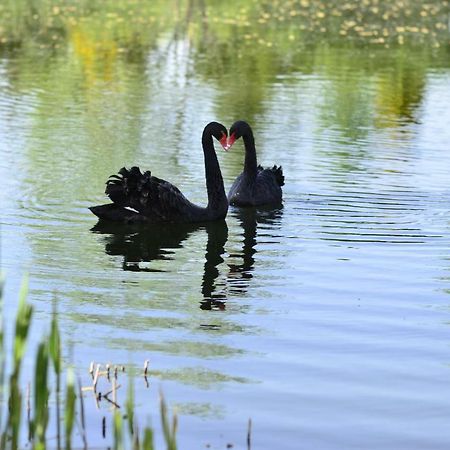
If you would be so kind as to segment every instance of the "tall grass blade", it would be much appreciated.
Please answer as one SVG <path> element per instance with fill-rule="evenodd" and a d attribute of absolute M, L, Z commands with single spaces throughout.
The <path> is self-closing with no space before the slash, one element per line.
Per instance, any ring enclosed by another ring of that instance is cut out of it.
<path fill-rule="evenodd" d="M 145 450 L 154 450 L 153 439 L 153 431 L 151 427 L 147 427 L 144 429 L 143 436 L 143 444 L 142 448 Z"/>
<path fill-rule="evenodd" d="M 11 450 L 17 450 L 19 443 L 19 434 L 21 418 L 22 400 L 22 396 L 18 385 L 17 378 L 11 377 L 10 382 L 10 393 L 8 405 L 9 411 L 8 424 L 7 426 L 10 436 L 7 437 L 11 440 Z"/>
<path fill-rule="evenodd" d="M 126 404 L 126 410 L 128 425 L 129 433 L 132 438 L 135 432 L 134 423 L 134 388 L 133 379 L 129 376 L 128 389 Z"/>
<path fill-rule="evenodd" d="M 176 450 L 176 438 L 175 434 L 176 430 L 176 419 L 174 419 L 172 430 L 169 423 L 167 407 L 163 396 L 160 391 L 160 408 L 162 425 L 164 436 L 167 446 L 167 450 Z"/>
<path fill-rule="evenodd" d="M 14 361 L 13 368 L 9 383 L 10 389 L 10 393 L 8 402 L 9 414 L 7 426 L 7 431 L 10 435 L 11 443 L 11 448 L 14 450 L 18 448 L 19 442 L 19 434 L 21 418 L 22 402 L 22 397 L 19 385 L 20 368 L 23 356 L 25 351 L 27 338 L 33 310 L 32 306 L 26 303 L 26 298 L 28 291 L 28 279 L 26 276 L 22 283 L 19 296 L 19 302 L 16 320 L 15 334 L 14 338 L 13 357 Z"/>
<path fill-rule="evenodd" d="M 121 414 L 116 410 L 115 409 L 113 416 L 113 426 L 114 440 L 113 444 L 115 450 L 123 450 L 123 422 Z"/>
<path fill-rule="evenodd" d="M 61 433 L 60 424 L 61 420 L 60 415 L 60 400 L 61 378 L 61 343 L 58 325 L 57 320 L 57 316 L 54 302 L 54 308 L 52 316 L 51 329 L 49 341 L 49 352 L 52 360 L 55 373 L 56 377 L 56 411 L 57 445 L 57 450 L 60 450 L 61 446 Z"/>
<path fill-rule="evenodd" d="M 2 408 L 5 392 L 4 393 L 5 360 L 4 335 L 3 305 L 3 290 L 4 282 L 3 277 L 0 277 L 0 430 L 3 430 L 3 406 Z M 2 439 L 0 436 L 0 450 L 1 448 Z"/>
<path fill-rule="evenodd" d="M 81 382 L 79 378 L 78 381 L 79 400 L 80 406 L 80 414 L 81 434 L 83 442 L 83 446 L 84 450 L 87 450 L 88 446 L 87 444 L 86 427 L 85 422 L 84 403 L 82 389 Z"/>
<path fill-rule="evenodd" d="M 49 353 L 51 357 L 53 363 L 54 369 L 57 374 L 61 373 L 61 344 L 56 311 L 54 310 L 52 315 L 51 330 L 49 341 Z"/>
<path fill-rule="evenodd" d="M 38 348 L 36 360 L 35 373 L 34 406 L 34 411 L 35 411 L 33 423 L 35 446 L 34 445 L 35 450 L 44 450 L 46 446 L 46 431 L 48 423 L 49 414 L 48 405 L 49 392 L 48 385 L 48 376 L 49 354 L 48 346 L 46 342 L 41 342 Z"/>
<path fill-rule="evenodd" d="M 76 393 L 75 390 L 74 375 L 71 367 L 69 367 L 67 373 L 66 389 L 65 410 L 64 414 L 65 424 L 65 446 L 66 450 L 71 450 L 72 433 L 75 420 Z"/>
<path fill-rule="evenodd" d="M 19 304 L 17 313 L 15 333 L 14 344 L 14 371 L 13 375 L 19 376 L 21 362 L 26 348 L 26 341 L 29 329 L 33 309 L 31 305 L 27 304 L 26 299 L 28 292 L 28 278 L 25 277 L 20 290 L 19 299 Z"/>

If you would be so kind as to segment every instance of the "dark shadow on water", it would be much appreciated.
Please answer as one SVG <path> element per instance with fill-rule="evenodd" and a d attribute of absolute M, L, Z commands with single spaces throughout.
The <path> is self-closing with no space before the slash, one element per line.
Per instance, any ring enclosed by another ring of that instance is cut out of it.
<path fill-rule="evenodd" d="M 208 237 L 207 241 L 203 275 L 201 287 L 202 300 L 200 302 L 200 308 L 204 310 L 225 310 L 226 286 L 216 283 L 220 273 L 218 266 L 224 262 L 223 256 L 228 236 L 228 227 L 225 221 L 221 221 L 202 224 L 160 224 L 138 225 L 125 225 L 99 221 L 90 231 L 104 235 L 105 253 L 114 256 L 123 256 L 122 269 L 126 271 L 145 272 L 158 272 L 162 270 L 153 268 L 150 263 L 155 260 L 168 260 L 173 259 L 175 250 L 184 246 L 183 242 L 196 232 L 206 231 Z"/>
<path fill-rule="evenodd" d="M 275 208 L 270 207 L 237 208 L 230 213 L 238 219 L 243 230 L 243 240 L 242 251 L 234 254 L 230 255 L 234 259 L 242 259 L 241 263 L 228 264 L 229 270 L 227 278 L 227 282 L 230 292 L 241 295 L 245 293 L 253 276 L 256 250 L 256 246 L 258 239 L 258 228 L 263 224 L 266 228 L 265 235 L 274 235 L 270 231 L 271 226 L 275 229 L 280 222 L 283 211 L 282 205 Z"/>
<path fill-rule="evenodd" d="M 258 226 L 264 225 L 269 228 L 279 223 L 282 215 L 282 205 L 275 208 L 238 208 L 231 210 L 229 214 L 237 218 L 242 228 L 242 250 L 229 255 L 233 259 L 243 261 L 239 263 L 228 263 L 228 273 L 224 280 L 219 279 L 220 272 L 218 266 L 224 261 L 223 257 L 228 236 L 228 229 L 217 223 L 211 225 L 207 228 L 208 240 L 205 258 L 204 274 L 202 288 L 203 300 L 200 307 L 204 310 L 225 310 L 228 294 L 236 294 L 240 296 L 245 294 L 253 277 L 256 250 Z M 266 236 L 274 233 L 267 232 L 266 231 Z"/>
<path fill-rule="evenodd" d="M 224 261 L 223 256 L 225 252 L 225 245 L 228 239 L 228 227 L 225 221 L 209 223 L 206 227 L 208 237 L 205 256 L 204 273 L 202 283 L 202 290 L 203 299 L 200 303 L 201 310 L 225 310 L 225 303 L 227 298 L 226 285 L 217 281 L 220 274 L 218 266 Z"/>
<path fill-rule="evenodd" d="M 100 221 L 90 230 L 96 233 L 107 235 L 105 239 L 105 250 L 106 254 L 115 256 L 122 255 L 124 257 L 122 265 L 123 270 L 127 271 L 144 272 L 156 272 L 161 271 L 152 268 L 147 264 L 154 260 L 160 260 L 171 259 L 175 249 L 183 247 L 183 241 L 187 239 L 190 235 L 201 227 L 199 224 L 160 224 L 138 225 L 126 225 Z"/>
<path fill-rule="evenodd" d="M 265 235 L 270 235 L 267 226 L 276 226 L 282 215 L 282 206 L 275 209 L 247 208 L 230 210 L 230 214 L 237 218 L 242 228 L 242 250 L 229 255 L 234 260 L 241 260 L 241 263 L 228 263 L 228 273 L 220 278 L 220 266 L 224 261 L 225 247 L 228 240 L 228 227 L 226 221 L 221 221 L 202 224 L 167 224 L 127 225 L 110 223 L 99 221 L 90 231 L 104 235 L 105 253 L 114 256 L 123 256 L 122 269 L 126 271 L 143 272 L 160 272 L 161 269 L 152 268 L 151 262 L 155 260 L 169 260 L 173 258 L 175 249 L 183 247 L 183 242 L 196 232 L 207 231 L 207 240 L 201 288 L 202 298 L 199 305 L 202 310 L 213 310 L 220 311 L 226 309 L 226 303 L 229 293 L 236 294 L 242 296 L 247 290 L 253 275 L 256 250 L 258 226 L 266 225 Z"/>

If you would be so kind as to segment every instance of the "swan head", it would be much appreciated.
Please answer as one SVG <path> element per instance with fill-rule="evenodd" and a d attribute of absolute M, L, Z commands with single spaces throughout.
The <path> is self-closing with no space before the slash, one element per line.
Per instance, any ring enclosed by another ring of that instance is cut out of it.
<path fill-rule="evenodd" d="M 225 126 L 220 123 L 216 122 L 211 122 L 204 128 L 204 137 L 208 135 L 213 137 L 218 140 L 222 147 L 226 150 L 228 149 L 227 147 L 228 135 L 228 131 Z"/>
<path fill-rule="evenodd" d="M 237 121 L 231 126 L 229 136 L 227 140 L 226 146 L 225 150 L 228 151 L 232 146 L 236 140 L 243 136 L 252 135 L 252 131 L 250 125 L 246 122 L 242 120 Z"/>

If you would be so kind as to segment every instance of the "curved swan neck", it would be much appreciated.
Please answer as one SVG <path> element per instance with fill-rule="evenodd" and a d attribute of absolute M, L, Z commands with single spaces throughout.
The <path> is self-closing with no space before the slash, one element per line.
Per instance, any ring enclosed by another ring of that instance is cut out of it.
<path fill-rule="evenodd" d="M 244 135 L 243 133 L 243 138 L 245 150 L 245 154 L 244 171 L 247 175 L 256 176 L 257 170 L 257 162 L 255 145 L 253 133 L 249 128 Z"/>
<path fill-rule="evenodd" d="M 205 171 L 206 183 L 208 199 L 208 205 L 206 209 L 213 218 L 224 218 L 228 209 L 228 201 L 225 192 L 223 180 L 213 142 L 213 138 L 211 130 L 205 129 L 202 136 L 202 143 L 204 155 Z"/>

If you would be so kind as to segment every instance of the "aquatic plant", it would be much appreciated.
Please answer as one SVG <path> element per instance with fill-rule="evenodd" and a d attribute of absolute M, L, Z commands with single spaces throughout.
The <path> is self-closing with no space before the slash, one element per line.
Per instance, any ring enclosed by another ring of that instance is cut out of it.
<path fill-rule="evenodd" d="M 77 418 L 80 425 L 80 434 L 84 449 L 88 448 L 86 433 L 83 400 L 83 388 L 79 385 L 77 390 L 73 369 L 69 366 L 66 371 L 65 394 L 63 400 L 63 418 L 61 418 L 61 377 L 63 373 L 63 365 L 60 336 L 57 317 L 54 311 L 51 323 L 50 334 L 42 339 L 38 345 L 35 356 L 34 387 L 32 393 L 28 387 L 24 398 L 20 374 L 27 344 L 27 340 L 33 313 L 33 308 L 26 300 L 29 283 L 24 279 L 20 293 L 14 333 L 11 374 L 6 382 L 5 374 L 10 362 L 7 357 L 4 339 L 3 315 L 0 309 L 0 401 L 7 397 L 7 405 L 0 403 L 0 450 L 9 449 L 15 450 L 22 447 L 21 432 L 25 429 L 22 425 L 22 419 L 26 414 L 28 426 L 28 440 L 33 449 L 45 449 L 48 444 L 47 432 L 50 415 L 56 414 L 57 449 L 71 450 L 73 441 L 73 431 Z M 118 449 L 128 448 L 154 450 L 152 428 L 147 426 L 140 432 L 135 419 L 134 408 L 134 390 L 131 380 L 128 385 L 128 392 L 124 416 L 116 407 L 112 413 L 113 448 Z M 171 422 L 165 401 L 161 393 L 160 404 L 160 412 L 164 437 L 168 450 L 176 450 L 177 416 L 174 414 Z M 100 365 L 98 365 L 92 387 L 87 388 L 95 391 L 98 380 Z M 118 387 L 116 384 L 117 370 L 111 378 L 113 396 Z M 55 375 L 56 385 L 54 392 L 50 381 L 51 375 Z M 64 421 L 64 439 L 62 439 L 61 425 Z M 3 287 L 0 283 L 0 300 Z M 55 402 L 49 401 L 53 395 Z M 109 367 L 105 373 L 109 376 Z M 102 396 L 107 398 L 109 392 Z"/>

